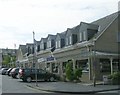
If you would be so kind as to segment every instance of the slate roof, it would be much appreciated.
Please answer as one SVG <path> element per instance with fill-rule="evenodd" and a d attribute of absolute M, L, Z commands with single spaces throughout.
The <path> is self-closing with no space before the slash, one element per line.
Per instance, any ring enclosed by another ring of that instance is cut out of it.
<path fill-rule="evenodd" d="M 60 38 L 65 38 L 65 36 L 66 32 L 61 32 L 63 33 L 57 33 L 57 35 L 59 35 Z M 57 37 L 58 36 L 56 36 L 56 37 Z"/>
<path fill-rule="evenodd" d="M 47 42 L 47 38 L 41 38 L 40 42 Z"/>
<path fill-rule="evenodd" d="M 26 46 L 33 46 L 33 43 L 26 43 Z"/>
<path fill-rule="evenodd" d="M 48 34 L 47 40 L 50 36 L 51 39 L 55 39 L 56 37 L 56 35 Z"/>
<path fill-rule="evenodd" d="M 72 33 L 72 28 L 67 28 L 66 33 L 67 36 L 69 34 L 67 33 Z"/>
<path fill-rule="evenodd" d="M 94 24 L 101 26 L 100 27 L 100 28 L 99 32 L 103 31 L 106 27 L 112 23 L 118 16 L 118 12 L 114 13 L 105 17 L 102 18 L 91 23 Z"/>
<path fill-rule="evenodd" d="M 20 44 L 19 49 L 21 49 L 23 55 L 28 52 L 27 51 L 26 45 L 21 45 Z"/>

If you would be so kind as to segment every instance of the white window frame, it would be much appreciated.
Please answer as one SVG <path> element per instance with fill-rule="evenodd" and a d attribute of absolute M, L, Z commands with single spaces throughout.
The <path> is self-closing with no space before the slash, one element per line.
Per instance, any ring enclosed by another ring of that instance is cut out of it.
<path fill-rule="evenodd" d="M 60 39 L 58 42 L 58 46 L 60 49 L 61 42 L 60 44 Z"/>
<path fill-rule="evenodd" d="M 49 49 L 51 46 L 51 39 L 49 42 Z"/>
<path fill-rule="evenodd" d="M 80 41 L 82 41 L 82 32 L 80 32 Z"/>
<path fill-rule="evenodd" d="M 69 40 L 70 46 L 72 43 L 72 35 L 71 37 L 70 35 Z"/>
<path fill-rule="evenodd" d="M 58 42 L 56 40 L 56 48 L 58 48 Z"/>
<path fill-rule="evenodd" d="M 87 40 L 86 31 L 84 31 L 83 34 L 83 40 Z"/>
<path fill-rule="evenodd" d="M 66 45 L 68 45 L 68 38 L 66 38 Z"/>

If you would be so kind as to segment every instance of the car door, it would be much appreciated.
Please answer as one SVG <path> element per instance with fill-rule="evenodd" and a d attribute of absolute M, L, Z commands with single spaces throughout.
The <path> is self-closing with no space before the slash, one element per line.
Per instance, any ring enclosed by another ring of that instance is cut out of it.
<path fill-rule="evenodd" d="M 43 80 L 45 80 L 45 76 L 46 72 L 44 70 L 40 69 L 38 71 L 38 79 Z"/>
<path fill-rule="evenodd" d="M 32 69 L 31 72 L 31 76 L 33 79 L 34 81 L 36 77 L 35 76 L 35 69 Z"/>

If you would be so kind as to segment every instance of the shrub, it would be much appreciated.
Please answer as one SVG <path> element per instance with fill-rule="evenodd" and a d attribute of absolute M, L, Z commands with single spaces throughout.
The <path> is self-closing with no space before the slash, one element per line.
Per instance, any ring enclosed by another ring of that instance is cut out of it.
<path fill-rule="evenodd" d="M 82 69 L 80 68 L 76 69 L 75 68 L 74 75 L 75 80 L 79 80 L 82 75 Z"/>
<path fill-rule="evenodd" d="M 73 65 L 72 61 L 68 61 L 67 65 L 66 66 L 66 79 L 69 81 L 80 80 L 80 78 L 82 75 L 82 69 L 80 68 L 73 70 L 73 68 L 72 63 Z"/>
<path fill-rule="evenodd" d="M 72 62 L 68 62 L 66 66 L 66 77 L 69 81 L 73 81 L 73 71 L 72 66 Z"/>
<path fill-rule="evenodd" d="M 120 84 L 120 80 L 119 82 L 120 78 L 120 72 L 116 72 L 111 75 L 109 75 L 109 79 L 113 80 L 112 81 L 112 84 Z"/>

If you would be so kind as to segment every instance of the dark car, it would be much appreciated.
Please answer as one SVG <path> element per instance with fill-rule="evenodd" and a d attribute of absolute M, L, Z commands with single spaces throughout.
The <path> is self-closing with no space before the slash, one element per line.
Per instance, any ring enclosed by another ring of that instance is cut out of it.
<path fill-rule="evenodd" d="M 24 81 L 31 82 L 31 81 L 36 79 L 36 70 L 37 72 L 37 79 L 39 80 L 50 81 L 54 81 L 59 79 L 59 77 L 57 75 L 53 74 L 41 69 L 35 69 L 37 70 L 33 69 L 20 69 L 19 72 L 19 78 L 23 80 Z"/>
<path fill-rule="evenodd" d="M 14 68 L 10 71 L 10 75 L 14 78 L 17 78 L 17 76 L 19 72 L 19 68 Z"/>
<path fill-rule="evenodd" d="M 10 72 L 12 69 L 13 68 L 10 68 L 6 71 L 6 75 L 10 76 Z"/>

